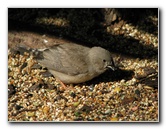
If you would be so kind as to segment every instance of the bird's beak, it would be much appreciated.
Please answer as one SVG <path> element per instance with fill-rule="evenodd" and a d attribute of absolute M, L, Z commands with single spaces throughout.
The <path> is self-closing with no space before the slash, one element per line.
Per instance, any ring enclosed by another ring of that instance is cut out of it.
<path fill-rule="evenodd" d="M 113 66 L 108 65 L 110 66 L 107 66 L 107 68 L 109 68 L 113 70 L 114 72 L 117 68 Z"/>

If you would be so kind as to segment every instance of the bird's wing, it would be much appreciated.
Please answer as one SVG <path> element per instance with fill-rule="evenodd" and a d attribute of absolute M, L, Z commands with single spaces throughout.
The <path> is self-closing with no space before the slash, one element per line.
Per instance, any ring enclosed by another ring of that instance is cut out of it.
<path fill-rule="evenodd" d="M 58 45 L 54 46 L 51 48 L 44 51 L 43 52 L 43 57 L 45 57 L 41 60 L 39 60 L 40 63 L 49 69 L 54 70 L 58 72 L 59 72 L 70 75 L 75 75 L 87 73 L 88 71 L 87 56 L 87 55 L 89 48 L 85 47 L 83 47 L 79 45 L 61 44 L 63 45 Z"/>

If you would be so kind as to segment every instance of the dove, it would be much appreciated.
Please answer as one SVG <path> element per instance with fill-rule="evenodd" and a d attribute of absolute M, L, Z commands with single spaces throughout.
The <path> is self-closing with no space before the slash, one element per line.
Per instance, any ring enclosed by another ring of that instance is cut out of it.
<path fill-rule="evenodd" d="M 76 84 L 85 82 L 90 80 L 98 76 L 106 71 L 106 70 L 111 69 L 114 71 L 116 68 L 114 64 L 113 58 L 111 57 L 111 53 L 105 49 L 100 47 L 93 47 L 91 48 L 73 43 L 64 43 L 62 44 L 58 44 L 44 50 L 40 51 L 39 58 L 37 58 L 37 61 L 42 65 L 48 69 L 49 71 L 53 76 L 61 81 L 66 84 Z"/>

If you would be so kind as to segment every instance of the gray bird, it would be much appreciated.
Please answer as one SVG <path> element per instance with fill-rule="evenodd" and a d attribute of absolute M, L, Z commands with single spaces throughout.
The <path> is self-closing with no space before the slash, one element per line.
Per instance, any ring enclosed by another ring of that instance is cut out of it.
<path fill-rule="evenodd" d="M 61 44 L 55 45 L 50 48 L 43 50 L 45 51 L 40 52 L 40 57 L 41 57 L 42 54 L 42 58 L 37 59 L 38 62 L 44 66 L 47 67 L 51 74 L 53 74 L 53 75 L 64 83 L 69 84 L 73 84 L 85 82 L 90 80 L 106 71 L 106 70 L 110 68 L 110 69 L 115 70 L 115 68 L 113 60 L 110 52 L 100 47 L 93 47 L 91 48 L 76 44 L 70 43 L 64 43 L 66 44 Z"/>

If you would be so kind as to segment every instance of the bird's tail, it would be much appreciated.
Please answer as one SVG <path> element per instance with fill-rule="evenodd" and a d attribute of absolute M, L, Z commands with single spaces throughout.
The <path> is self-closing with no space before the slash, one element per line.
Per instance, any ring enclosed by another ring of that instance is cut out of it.
<path fill-rule="evenodd" d="M 24 45 L 21 45 L 17 46 L 15 49 L 11 50 L 15 53 L 18 53 L 22 55 L 26 52 L 29 53 L 34 56 L 35 59 L 43 59 L 43 51 L 47 48 L 43 49 L 34 49 Z"/>

